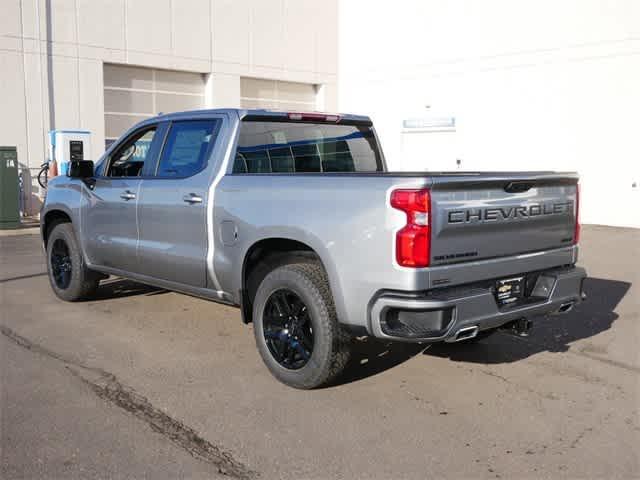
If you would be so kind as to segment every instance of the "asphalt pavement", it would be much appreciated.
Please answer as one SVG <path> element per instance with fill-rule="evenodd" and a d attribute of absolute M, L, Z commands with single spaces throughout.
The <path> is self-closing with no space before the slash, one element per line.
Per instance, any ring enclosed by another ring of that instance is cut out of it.
<path fill-rule="evenodd" d="M 525 339 L 499 333 L 475 345 L 449 344 L 428 347 L 358 340 L 353 360 L 339 385 L 315 391 L 295 391 L 273 380 L 256 352 L 251 328 L 242 324 L 237 309 L 119 279 L 104 281 L 95 300 L 72 304 L 59 301 L 50 290 L 37 235 L 0 236 L 0 478 L 285 478 L 397 478 L 640 478 L 640 230 L 584 226 L 580 263 L 590 275 L 585 285 L 589 300 L 568 314 L 536 320 L 532 335 Z"/>

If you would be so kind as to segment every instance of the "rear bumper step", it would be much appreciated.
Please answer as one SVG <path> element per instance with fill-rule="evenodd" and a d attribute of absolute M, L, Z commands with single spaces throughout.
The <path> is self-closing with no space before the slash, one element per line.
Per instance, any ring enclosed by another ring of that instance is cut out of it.
<path fill-rule="evenodd" d="M 401 341 L 431 343 L 442 341 L 454 342 L 472 338 L 483 330 L 497 328 L 515 320 L 554 313 L 567 313 L 583 299 L 582 283 L 586 275 L 585 269 L 577 267 L 551 269 L 540 273 L 538 282 L 542 288 L 533 288 L 534 293 L 545 292 L 543 296 L 530 297 L 523 304 L 499 308 L 491 288 L 463 287 L 435 291 L 427 295 L 421 295 L 399 292 L 387 292 L 377 297 L 370 308 L 369 333 L 375 337 Z"/>

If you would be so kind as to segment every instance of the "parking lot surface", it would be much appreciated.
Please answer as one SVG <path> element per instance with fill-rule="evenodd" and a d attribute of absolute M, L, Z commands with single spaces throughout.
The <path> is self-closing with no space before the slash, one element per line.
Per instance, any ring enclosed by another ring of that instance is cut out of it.
<path fill-rule="evenodd" d="M 640 478 L 640 273 L 640 230 L 584 226 L 581 259 L 590 276 L 585 285 L 589 300 L 568 314 L 536 320 L 531 336 L 523 340 L 501 332 L 475 345 L 449 344 L 428 347 L 358 340 L 354 359 L 340 385 L 313 391 L 297 391 L 278 384 L 267 371 L 256 352 L 251 328 L 242 324 L 237 309 L 119 279 L 104 281 L 95 300 L 72 304 L 59 301 L 50 290 L 37 235 L 0 237 L 0 478 L 215 478 L 224 475 L 228 478 Z"/>

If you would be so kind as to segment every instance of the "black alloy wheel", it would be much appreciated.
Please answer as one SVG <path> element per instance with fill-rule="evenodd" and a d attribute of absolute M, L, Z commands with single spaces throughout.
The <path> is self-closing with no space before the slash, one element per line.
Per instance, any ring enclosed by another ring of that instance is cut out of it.
<path fill-rule="evenodd" d="M 311 389 L 331 384 L 344 370 L 350 357 L 351 345 L 350 336 L 339 323 L 325 270 L 318 261 L 303 261 L 298 258 L 291 258 L 296 263 L 286 263 L 271 270 L 260 282 L 252 302 L 253 310 L 254 333 L 258 350 L 267 368 L 279 381 L 294 388 Z"/>
<path fill-rule="evenodd" d="M 288 289 L 283 288 L 275 291 L 270 295 L 264 307 L 263 322 L 263 333 L 266 344 L 272 357 L 283 367 L 290 370 L 298 370 L 304 367 L 310 359 L 313 352 L 314 341 L 312 324 L 307 307 L 298 294 Z"/>
<path fill-rule="evenodd" d="M 72 274 L 72 261 L 68 245 L 63 239 L 59 238 L 54 241 L 51 252 L 50 262 L 54 280 L 57 287 L 63 290 L 68 288 L 71 282 Z"/>
<path fill-rule="evenodd" d="M 107 277 L 89 269 L 85 263 L 82 251 L 76 238 L 72 223 L 67 222 L 59 222 L 47 227 L 46 245 L 48 277 L 53 291 L 60 299 L 67 301 L 76 301 L 90 298 L 97 290 L 100 279 Z"/>

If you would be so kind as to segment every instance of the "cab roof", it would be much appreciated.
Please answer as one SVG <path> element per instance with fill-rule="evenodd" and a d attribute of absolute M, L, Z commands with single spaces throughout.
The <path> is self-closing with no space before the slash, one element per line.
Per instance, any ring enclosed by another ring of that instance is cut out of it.
<path fill-rule="evenodd" d="M 156 121 L 164 121 L 207 118 L 212 115 L 221 113 L 231 115 L 237 115 L 240 120 L 248 120 L 281 121 L 285 120 L 309 122 L 348 123 L 372 125 L 371 119 L 367 116 L 338 113 L 314 112 L 301 112 L 297 111 L 293 112 L 262 109 L 244 109 L 226 108 L 224 109 L 203 109 L 177 112 L 158 115 L 145 121 L 145 122 Z"/>

